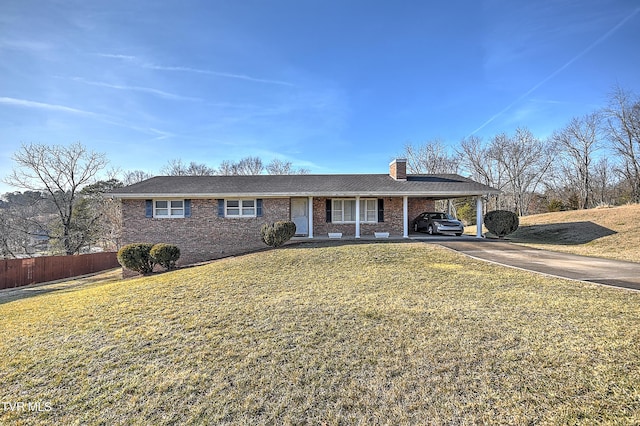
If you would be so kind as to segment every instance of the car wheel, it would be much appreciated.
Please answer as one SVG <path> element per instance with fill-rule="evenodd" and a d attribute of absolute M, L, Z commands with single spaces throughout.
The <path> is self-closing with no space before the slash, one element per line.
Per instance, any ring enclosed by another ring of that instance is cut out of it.
<path fill-rule="evenodd" d="M 433 227 L 434 226 L 430 225 L 428 227 L 428 234 L 433 235 L 434 233 Z"/>
<path fill-rule="evenodd" d="M 460 235 L 461 237 L 462 233 L 456 233 L 455 235 L 459 237 Z"/>

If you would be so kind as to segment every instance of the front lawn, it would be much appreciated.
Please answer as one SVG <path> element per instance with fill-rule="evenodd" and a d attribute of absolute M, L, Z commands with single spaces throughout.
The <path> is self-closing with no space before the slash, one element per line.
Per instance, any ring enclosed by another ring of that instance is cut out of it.
<path fill-rule="evenodd" d="M 556 279 L 483 263 L 432 245 L 390 242 L 344 245 L 309 243 L 215 262 L 208 265 L 153 276 L 0 302 L 3 334 L 0 344 L 0 398 L 4 404 L 0 424 L 365 424 L 553 424 L 640 424 L 640 293 Z M 41 411 L 17 410 L 16 402 L 40 404 Z"/>

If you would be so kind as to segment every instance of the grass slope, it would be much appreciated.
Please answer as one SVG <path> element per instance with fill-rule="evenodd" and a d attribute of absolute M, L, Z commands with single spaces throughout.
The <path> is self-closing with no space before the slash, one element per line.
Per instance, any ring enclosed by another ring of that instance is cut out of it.
<path fill-rule="evenodd" d="M 306 244 L 214 262 L 204 266 L 65 292 L 42 294 L 0 304 L 3 332 L 0 349 L 0 400 L 49 403 L 52 409 L 45 412 L 1 411 L 1 424 L 354 424 L 588 424 L 599 423 L 638 424 L 640 420 L 640 294 L 546 277 L 475 261 L 432 245 L 393 242 L 349 245 Z"/>
<path fill-rule="evenodd" d="M 640 262 L 640 205 L 628 205 L 616 207 L 551 213 L 528 216 L 520 219 L 520 229 L 509 237 L 513 241 L 540 248 L 591 256 L 636 262 Z"/>

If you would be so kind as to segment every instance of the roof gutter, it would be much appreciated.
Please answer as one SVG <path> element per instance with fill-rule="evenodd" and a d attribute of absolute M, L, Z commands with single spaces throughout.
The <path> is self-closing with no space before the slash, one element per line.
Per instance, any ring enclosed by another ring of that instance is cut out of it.
<path fill-rule="evenodd" d="M 442 191 L 420 192 L 401 192 L 395 193 L 370 191 L 356 192 L 352 191 L 340 192 L 318 192 L 312 193 L 308 192 L 290 193 L 185 193 L 138 193 L 134 194 L 122 193 L 113 193 L 105 194 L 106 197 L 118 199 L 142 199 L 165 198 L 208 199 L 239 198 L 278 198 L 301 197 L 399 197 L 407 196 L 412 197 L 444 197 L 451 198 L 471 196 L 481 196 L 491 194 L 500 194 L 499 190 L 485 190 L 474 191 Z"/>

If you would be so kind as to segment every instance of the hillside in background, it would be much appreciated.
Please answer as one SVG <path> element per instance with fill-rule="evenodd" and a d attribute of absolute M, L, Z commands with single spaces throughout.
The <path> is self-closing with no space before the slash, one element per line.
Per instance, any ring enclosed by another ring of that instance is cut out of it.
<path fill-rule="evenodd" d="M 636 262 L 640 262 L 640 204 L 615 207 L 549 213 L 520 217 L 520 229 L 508 237 L 511 241 L 549 250 L 568 252 L 577 254 Z"/>

